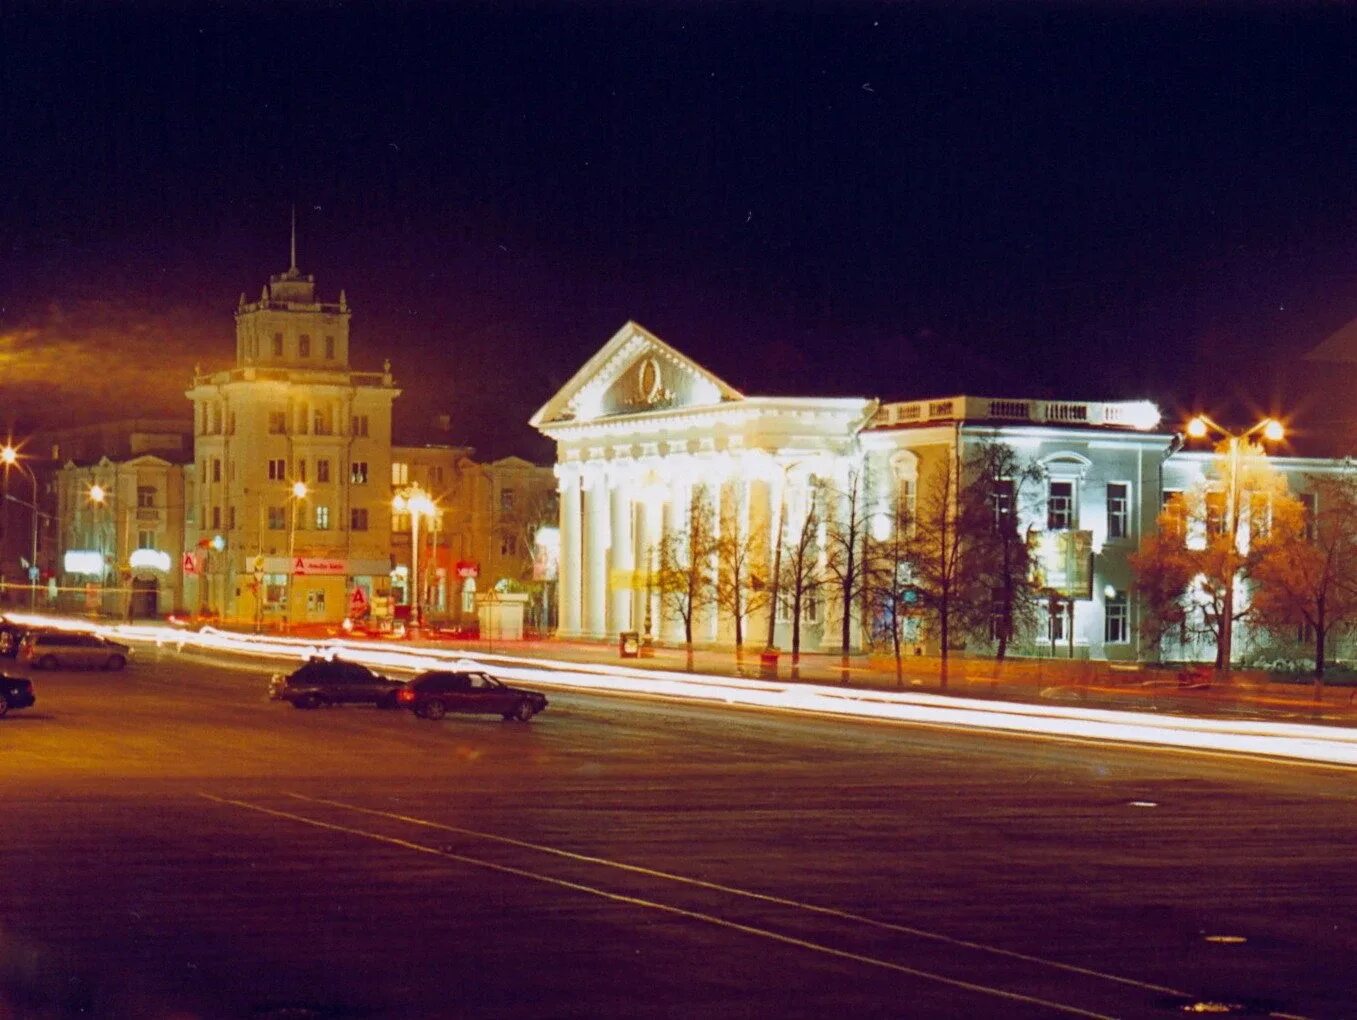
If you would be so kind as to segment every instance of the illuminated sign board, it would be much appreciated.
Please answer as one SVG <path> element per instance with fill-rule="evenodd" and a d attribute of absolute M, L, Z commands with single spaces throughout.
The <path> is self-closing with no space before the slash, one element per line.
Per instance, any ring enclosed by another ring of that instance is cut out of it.
<path fill-rule="evenodd" d="M 69 550 L 64 553 L 63 566 L 66 573 L 95 576 L 102 576 L 105 571 L 105 567 L 103 554 L 97 551 L 83 550 Z"/>
<path fill-rule="evenodd" d="M 135 569 L 153 569 L 165 572 L 170 571 L 171 561 L 168 553 L 153 549 L 136 549 L 129 555 L 129 566 Z"/>
<path fill-rule="evenodd" d="M 1093 565 L 1092 532 L 1088 531 L 1059 530 L 1032 534 L 1030 542 L 1035 583 L 1040 587 L 1055 592 L 1064 598 L 1087 600 L 1092 599 Z"/>

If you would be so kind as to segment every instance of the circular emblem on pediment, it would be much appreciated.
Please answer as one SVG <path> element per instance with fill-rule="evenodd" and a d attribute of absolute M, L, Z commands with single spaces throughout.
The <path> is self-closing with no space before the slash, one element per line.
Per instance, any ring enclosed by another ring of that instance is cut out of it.
<path fill-rule="evenodd" d="M 647 404 L 654 404 L 664 395 L 663 384 L 659 362 L 653 357 L 649 357 L 640 362 L 637 375 L 638 390 L 641 400 Z"/>

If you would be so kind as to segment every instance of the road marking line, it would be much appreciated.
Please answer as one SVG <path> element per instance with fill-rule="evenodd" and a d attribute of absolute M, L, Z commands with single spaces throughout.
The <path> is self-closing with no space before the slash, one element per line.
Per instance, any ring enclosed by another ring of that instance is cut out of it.
<path fill-rule="evenodd" d="M 630 896 L 518 868 L 454 853 L 403 839 L 327 822 L 238 800 L 220 797 L 200 791 L 199 796 L 210 801 L 293 821 L 327 830 L 356 836 L 445 859 L 587 894 L 611 901 L 644 908 L 763 938 L 836 958 L 868 965 L 984 995 L 1046 1008 L 1065 1014 L 1099 1020 L 1118 1020 L 1112 1016 L 1082 1009 L 1078 1007 L 952 978 L 881 959 L 840 949 L 712 915 L 650 900 Z"/>
<path fill-rule="evenodd" d="M 585 863 L 589 863 L 810 912 L 1034 964 L 1156 992 L 1184 996 L 1192 994 L 1181 990 L 1068 964 L 887 921 L 852 912 L 730 886 L 677 874 L 533 843 L 517 839 L 360 806 L 326 798 L 317 798 L 289 791 L 288 796 L 299 800 L 329 805 L 349 810 L 537 851 Z"/>

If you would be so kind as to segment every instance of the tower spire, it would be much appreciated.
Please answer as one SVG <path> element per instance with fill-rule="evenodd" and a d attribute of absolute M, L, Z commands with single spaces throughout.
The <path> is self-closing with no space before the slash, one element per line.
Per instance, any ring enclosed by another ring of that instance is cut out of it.
<path fill-rule="evenodd" d="M 297 275 L 296 240 L 296 219 L 295 202 L 291 210 L 291 240 L 290 263 L 289 273 L 292 275 Z"/>

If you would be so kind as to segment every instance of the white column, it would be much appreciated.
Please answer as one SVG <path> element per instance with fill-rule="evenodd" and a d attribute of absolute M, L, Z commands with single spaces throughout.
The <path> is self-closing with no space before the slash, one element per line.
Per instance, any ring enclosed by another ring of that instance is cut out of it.
<path fill-rule="evenodd" d="M 606 637 L 608 515 L 608 494 L 605 473 L 600 469 L 586 473 L 584 494 L 583 547 L 583 632 L 590 637 Z"/>
<path fill-rule="evenodd" d="M 671 536 L 686 534 L 688 526 L 688 513 L 690 502 L 690 490 L 687 481 L 673 481 L 670 486 L 668 502 L 665 509 L 665 542 L 672 541 Z M 661 632 L 663 640 L 670 643 L 683 643 L 685 636 L 682 617 L 676 613 L 666 613 L 662 623 Z"/>
<path fill-rule="evenodd" d="M 581 609 L 581 573 L 580 538 L 581 526 L 580 503 L 580 483 L 578 469 L 572 466 L 558 466 L 560 505 L 560 559 L 558 571 L 558 617 L 560 634 L 567 636 L 577 636 L 580 631 Z"/>
<path fill-rule="evenodd" d="M 638 629 L 633 624 L 632 610 L 633 584 L 622 584 L 623 577 L 630 577 L 635 572 L 635 550 L 632 532 L 633 509 L 629 481 L 626 477 L 615 477 L 611 491 L 610 563 L 611 568 L 608 631 L 611 636 L 623 631 Z"/>
<path fill-rule="evenodd" d="M 723 511 L 727 510 L 726 500 L 730 490 L 721 478 L 713 476 L 706 484 L 706 491 L 712 514 L 712 538 L 719 541 L 723 520 Z M 695 624 L 695 640 L 700 642 L 715 643 L 718 639 L 719 608 L 716 603 L 714 589 L 710 595 L 711 601 L 701 612 Z M 714 585 L 719 567 L 719 557 L 714 549 L 708 560 L 707 569 Z"/>
<path fill-rule="evenodd" d="M 659 549 L 662 536 L 662 504 L 652 493 L 648 493 L 641 505 L 637 552 L 638 573 L 646 577 L 658 568 Z M 653 638 L 658 636 L 659 616 L 659 596 L 651 585 L 643 581 L 636 593 L 634 604 L 637 608 L 635 617 L 638 627 L 644 634 Z"/>
<path fill-rule="evenodd" d="M 772 586 L 774 526 L 771 483 L 765 478 L 746 476 L 747 526 L 754 555 L 749 565 L 751 577 L 756 576 L 762 581 L 761 601 L 765 602 L 770 596 Z M 745 643 L 754 648 L 762 648 L 766 641 L 769 607 L 766 605 L 746 618 Z"/>

